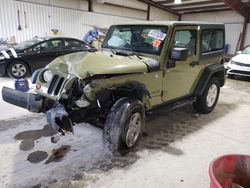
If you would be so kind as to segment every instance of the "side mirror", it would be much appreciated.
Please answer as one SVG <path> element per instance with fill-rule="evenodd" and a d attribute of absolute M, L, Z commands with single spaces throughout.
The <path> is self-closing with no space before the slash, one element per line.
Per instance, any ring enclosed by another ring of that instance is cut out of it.
<path fill-rule="evenodd" d="M 186 48 L 173 48 L 171 52 L 171 59 L 175 61 L 186 61 L 188 56 L 188 49 Z"/>
<path fill-rule="evenodd" d="M 237 51 L 236 53 L 237 55 L 242 53 L 242 51 Z"/>

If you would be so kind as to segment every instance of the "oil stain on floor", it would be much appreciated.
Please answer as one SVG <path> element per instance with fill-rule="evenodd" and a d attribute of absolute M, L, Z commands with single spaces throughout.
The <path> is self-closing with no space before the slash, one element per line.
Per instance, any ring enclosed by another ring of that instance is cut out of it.
<path fill-rule="evenodd" d="M 42 137 L 47 137 L 52 136 L 56 133 L 50 125 L 45 125 L 43 129 L 39 130 L 30 130 L 21 132 L 15 135 L 14 138 L 16 140 L 22 140 L 19 146 L 19 149 L 23 151 L 28 151 L 34 148 L 35 144 L 35 140 L 36 140 Z"/>
<path fill-rule="evenodd" d="M 44 163 L 47 164 L 54 162 L 58 162 L 62 161 L 62 160 L 67 153 L 71 150 L 71 146 L 69 145 L 64 145 L 59 148 L 55 149 L 52 150 L 52 154 L 51 154 L 48 159 L 48 153 L 44 151 L 36 151 L 29 154 L 27 158 L 28 161 L 35 164 L 41 162 L 46 159 L 48 160 Z"/>
<path fill-rule="evenodd" d="M 44 151 L 37 151 L 30 153 L 27 158 L 28 161 L 35 164 L 40 162 L 44 160 L 48 157 L 48 153 Z"/>
<path fill-rule="evenodd" d="M 52 162 L 60 162 L 64 157 L 71 149 L 71 146 L 67 145 L 64 145 L 60 147 L 61 148 L 55 149 L 52 151 L 52 154 L 45 163 L 46 164 L 48 164 Z"/>

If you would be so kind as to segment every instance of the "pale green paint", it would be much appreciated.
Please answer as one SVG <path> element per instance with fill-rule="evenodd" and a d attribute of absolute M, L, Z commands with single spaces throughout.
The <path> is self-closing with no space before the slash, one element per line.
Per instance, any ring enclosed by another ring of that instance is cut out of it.
<path fill-rule="evenodd" d="M 165 76 L 163 79 L 163 101 L 167 101 L 187 95 L 192 94 L 193 90 L 192 86 L 200 72 L 202 71 L 201 66 L 196 66 L 192 67 L 191 68 L 190 63 L 194 61 L 199 61 L 198 57 L 199 51 L 199 36 L 196 41 L 196 54 L 194 55 L 189 56 L 186 61 L 177 61 L 176 63 L 176 67 L 167 69 L 166 67 L 165 70 Z M 173 46 L 175 32 L 181 30 L 197 30 L 197 26 L 180 26 L 173 29 L 173 36 L 170 43 L 170 46 Z M 171 61 L 168 55 L 166 64 L 167 63 Z"/>
<path fill-rule="evenodd" d="M 178 22 L 140 22 L 132 24 L 134 25 L 148 24 L 153 25 L 164 25 L 168 26 L 168 33 L 160 56 L 154 56 L 146 54 L 141 55 L 143 59 L 133 56 L 128 57 L 115 55 L 110 50 L 92 53 L 84 52 L 69 54 L 58 58 L 51 62 L 45 69 L 49 69 L 63 77 L 68 78 L 62 89 L 57 96 L 47 94 L 45 90 L 49 87 L 49 83 L 43 83 L 41 79 L 37 80 L 43 84 L 42 90 L 36 92 L 42 95 L 50 98 L 54 100 L 59 100 L 61 94 L 71 87 L 72 81 L 76 78 L 80 78 L 84 83 L 84 78 L 95 75 L 104 74 L 125 74 L 117 77 L 105 78 L 92 80 L 96 86 L 90 90 L 92 97 L 98 92 L 105 89 L 114 89 L 119 85 L 126 84 L 135 81 L 145 85 L 151 96 L 150 98 L 146 97 L 142 100 L 148 109 L 173 99 L 189 94 L 193 92 L 200 78 L 205 67 L 211 64 L 220 63 L 222 55 L 217 56 L 204 59 L 199 59 L 200 49 L 200 32 L 198 29 L 197 51 L 197 55 L 188 58 L 187 61 L 181 62 L 176 62 L 176 67 L 172 68 L 166 68 L 166 64 L 170 61 L 169 57 L 170 51 L 170 45 L 172 41 L 172 33 L 174 28 L 180 28 L 191 29 L 195 27 L 199 27 L 199 23 L 194 23 L 198 26 L 172 26 Z M 159 60 L 161 66 L 160 70 L 152 73 L 147 73 L 147 66 L 143 61 L 150 58 Z M 193 61 L 199 61 L 200 65 L 193 67 L 188 65 Z M 215 23 L 212 27 L 217 27 Z"/>
<path fill-rule="evenodd" d="M 49 69 L 58 69 L 65 73 L 72 74 L 82 79 L 92 75 L 101 74 L 115 74 L 130 73 L 134 73 L 147 72 L 147 68 L 146 64 L 141 61 L 148 59 L 146 58 L 140 60 L 135 56 L 127 57 L 115 55 L 112 52 L 102 51 L 100 52 L 92 53 L 86 52 L 82 52 L 74 53 L 59 57 L 50 63 L 46 68 Z"/>

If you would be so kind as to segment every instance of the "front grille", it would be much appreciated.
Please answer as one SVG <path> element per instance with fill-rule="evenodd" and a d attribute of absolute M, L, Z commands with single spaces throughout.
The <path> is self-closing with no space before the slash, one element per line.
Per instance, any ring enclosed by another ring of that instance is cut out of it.
<path fill-rule="evenodd" d="M 237 65 L 246 67 L 250 67 L 250 64 L 246 64 L 238 62 L 233 62 Z"/>
<path fill-rule="evenodd" d="M 56 95 L 58 94 L 65 79 L 64 78 L 59 76 L 60 75 L 54 75 L 54 76 L 52 80 L 48 89 L 48 94 L 52 94 Z"/>
<path fill-rule="evenodd" d="M 250 75 L 250 72 L 237 70 L 230 70 L 230 74 L 231 73 L 239 74 Z"/>

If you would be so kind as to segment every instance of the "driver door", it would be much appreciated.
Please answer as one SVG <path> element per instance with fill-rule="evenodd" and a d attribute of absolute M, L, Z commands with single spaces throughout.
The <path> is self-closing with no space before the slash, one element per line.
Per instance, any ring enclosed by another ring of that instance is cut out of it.
<path fill-rule="evenodd" d="M 168 56 L 166 61 L 166 65 L 174 63 L 174 67 L 170 68 L 165 67 L 165 75 L 163 79 L 163 87 L 162 100 L 166 102 L 183 97 L 190 95 L 193 91 L 196 85 L 196 79 L 200 72 L 198 49 L 199 45 L 198 40 L 199 42 L 198 26 L 176 26 L 173 32 L 173 36 L 171 42 L 171 49 L 178 48 L 188 48 L 188 58 L 184 61 L 178 61 L 172 62 L 174 61 L 170 59 L 170 55 Z"/>

